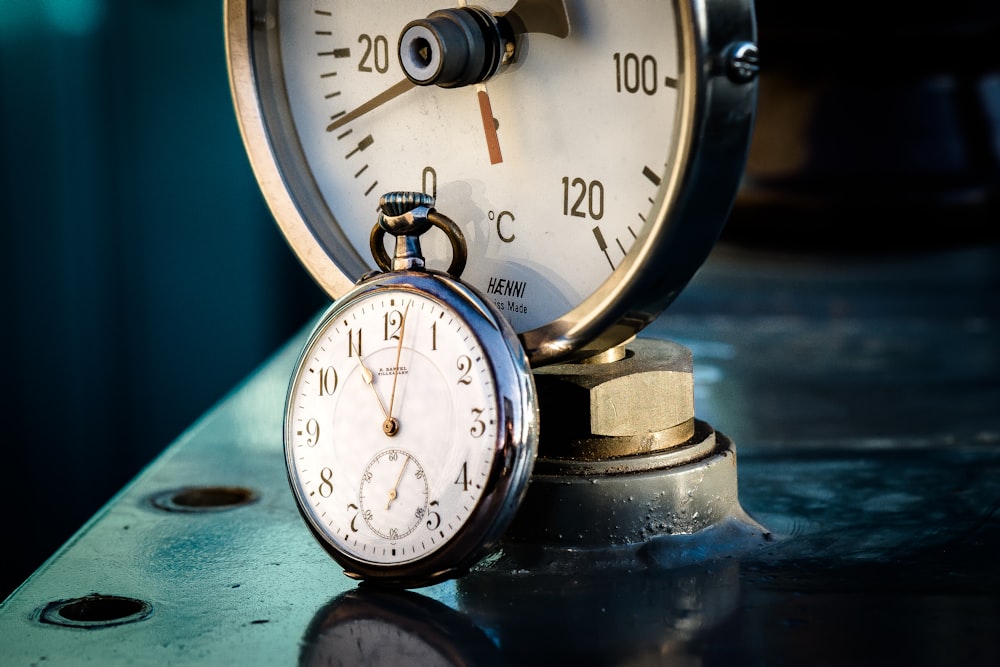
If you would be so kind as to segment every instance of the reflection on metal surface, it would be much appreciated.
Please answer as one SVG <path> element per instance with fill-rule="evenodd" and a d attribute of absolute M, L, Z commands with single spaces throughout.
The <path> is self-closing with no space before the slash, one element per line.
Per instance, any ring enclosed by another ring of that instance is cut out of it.
<path fill-rule="evenodd" d="M 597 575 L 597 568 L 572 574 L 543 574 L 521 570 L 483 569 L 459 580 L 456 609 L 414 592 L 383 590 L 362 585 L 333 599 L 316 614 L 303 638 L 299 665 L 436 665 L 565 664 L 643 664 L 664 660 L 697 662 L 697 640 L 726 621 L 738 609 L 740 594 L 740 569 L 738 561 L 725 559 L 683 568 L 649 568 L 642 572 L 619 571 Z"/>
<path fill-rule="evenodd" d="M 485 667 L 503 664 L 498 649 L 483 632 L 465 615 L 437 601 L 409 591 L 384 590 L 362 585 L 335 598 L 317 613 L 303 638 L 299 664 L 305 667 L 337 665 L 393 666 L 411 665 L 425 667 L 472 665 Z"/>
<path fill-rule="evenodd" d="M 722 559 L 683 568 L 648 568 L 643 571 L 610 571 L 593 564 L 589 570 L 568 574 L 542 573 L 525 570 L 505 570 L 493 567 L 473 573 L 459 581 L 459 607 L 476 619 L 496 637 L 506 664 L 653 664 L 667 659 L 672 664 L 698 664 L 697 639 L 721 624 L 738 608 L 740 593 L 739 561 Z"/>

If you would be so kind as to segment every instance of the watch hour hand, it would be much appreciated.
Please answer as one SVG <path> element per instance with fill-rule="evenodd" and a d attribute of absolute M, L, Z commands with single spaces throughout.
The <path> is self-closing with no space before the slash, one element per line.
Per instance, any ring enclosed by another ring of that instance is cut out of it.
<path fill-rule="evenodd" d="M 388 436 L 394 436 L 398 430 L 398 424 L 386 407 L 377 389 L 374 384 L 374 378 L 372 373 L 366 365 L 361 357 L 360 350 L 355 350 L 352 344 L 352 351 L 356 351 L 358 363 L 362 376 L 363 381 L 371 388 L 382 411 L 385 418 L 382 428 L 383 432 Z"/>

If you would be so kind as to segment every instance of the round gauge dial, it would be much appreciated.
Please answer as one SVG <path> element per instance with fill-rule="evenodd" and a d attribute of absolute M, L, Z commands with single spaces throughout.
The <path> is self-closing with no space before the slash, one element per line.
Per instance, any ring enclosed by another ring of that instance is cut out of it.
<path fill-rule="evenodd" d="M 597 353 L 631 336 L 671 302 L 706 258 L 725 222 L 745 162 L 756 89 L 751 77 L 734 76 L 733 57 L 747 60 L 755 26 L 749 2 L 707 2 L 696 0 L 487 0 L 476 5 L 436 1 L 318 0 L 228 0 L 227 9 L 229 58 L 234 97 L 248 151 L 267 199 L 284 234 L 307 269 L 333 298 L 373 266 L 368 249 L 369 221 L 383 191 L 418 190 L 434 195 L 437 207 L 460 226 L 468 243 L 469 261 L 463 279 L 485 294 L 518 332 L 534 365 Z M 444 237 L 423 240 L 429 266 L 444 268 L 450 249 Z"/>
<path fill-rule="evenodd" d="M 444 278 L 403 271 L 368 280 L 331 307 L 312 333 L 293 374 L 286 404 L 285 431 L 286 468 L 300 509 L 319 542 L 354 576 L 383 579 L 414 586 L 461 572 L 495 543 L 522 497 L 536 450 L 537 411 L 527 361 L 507 323 L 464 301 L 462 288 L 453 290 Z"/>

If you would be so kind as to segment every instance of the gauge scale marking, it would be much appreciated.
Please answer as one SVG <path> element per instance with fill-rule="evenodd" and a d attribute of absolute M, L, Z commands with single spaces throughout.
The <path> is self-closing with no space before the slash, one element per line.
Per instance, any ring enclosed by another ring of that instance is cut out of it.
<path fill-rule="evenodd" d="M 245 143 L 267 199 L 286 238 L 317 282 L 335 299 L 372 266 L 368 251 L 368 222 L 382 192 L 393 189 L 424 191 L 458 224 L 468 241 L 469 261 L 463 279 L 486 295 L 520 335 L 533 365 L 579 358 L 622 342 L 655 317 L 686 285 L 715 243 L 733 200 L 746 158 L 756 85 L 731 82 L 718 65 L 730 44 L 755 37 L 752 13 L 746 0 L 624 0 L 610 4 L 601 0 L 491 0 L 475 6 L 500 20 L 528 5 L 564 12 L 570 28 L 564 33 L 546 24 L 520 26 L 494 76 L 466 85 L 414 85 L 404 61 L 409 25 L 442 10 L 454 11 L 465 2 L 348 0 L 285 2 L 270 0 L 230 0 L 230 70 Z M 442 268 L 450 251 L 441 235 L 423 240 L 429 267 Z M 240 9 L 248 22 L 240 34 Z"/>

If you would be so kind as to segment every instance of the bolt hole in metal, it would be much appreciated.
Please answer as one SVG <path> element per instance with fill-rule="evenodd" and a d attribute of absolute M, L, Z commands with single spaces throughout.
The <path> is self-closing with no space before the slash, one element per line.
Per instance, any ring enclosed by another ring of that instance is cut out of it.
<path fill-rule="evenodd" d="M 152 612 L 152 606 L 145 601 L 119 596 L 94 594 L 85 597 L 51 602 L 40 611 L 39 620 L 44 623 L 81 628 L 99 628 L 134 622 L 147 618 Z M 253 489 L 236 486 L 208 486 L 204 487 L 188 487 L 166 491 L 155 496 L 150 500 L 153 506 L 166 511 L 179 512 L 202 512 L 227 510 L 255 502 L 259 497 Z"/>
<path fill-rule="evenodd" d="M 145 620 L 152 614 L 152 606 L 147 602 L 133 598 L 111 595 L 92 594 L 84 597 L 50 602 L 41 611 L 39 617 L 40 622 L 68 627 L 92 629 L 108 627 Z"/>
<path fill-rule="evenodd" d="M 208 486 L 204 487 L 188 487 L 172 490 L 158 494 L 151 499 L 152 504 L 159 509 L 175 512 L 201 512 L 222 511 L 231 509 L 256 502 L 258 495 L 254 490 L 245 487 L 233 486 Z"/>

